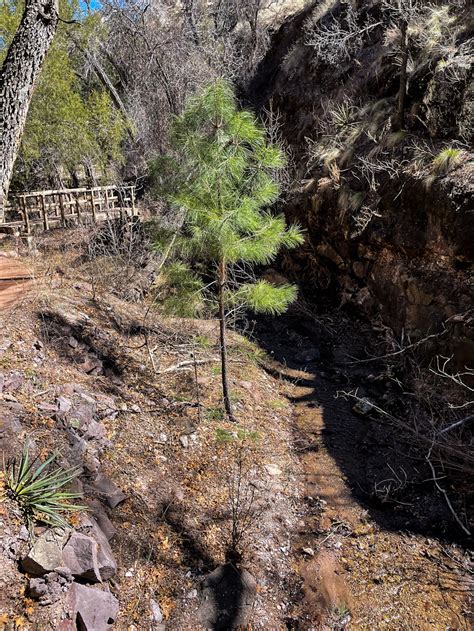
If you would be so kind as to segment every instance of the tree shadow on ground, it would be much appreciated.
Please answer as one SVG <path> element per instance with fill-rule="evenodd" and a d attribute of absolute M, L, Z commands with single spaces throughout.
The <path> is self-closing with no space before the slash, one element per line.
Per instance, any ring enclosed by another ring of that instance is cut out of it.
<path fill-rule="evenodd" d="M 457 525 L 441 494 L 436 491 L 424 455 L 411 436 L 400 431 L 384 420 L 358 416 L 351 411 L 355 403 L 340 396 L 341 391 L 353 390 L 361 386 L 370 398 L 370 388 L 360 369 L 352 370 L 348 356 L 363 355 L 367 347 L 367 340 L 358 323 L 346 321 L 332 337 L 314 322 L 299 315 L 289 314 L 277 319 L 258 319 L 254 331 L 255 340 L 274 359 L 267 368 L 267 372 L 283 380 L 310 390 L 301 395 L 287 398 L 300 409 L 319 408 L 323 419 L 323 427 L 317 439 L 335 461 L 346 481 L 352 496 L 380 527 L 392 531 L 409 531 L 426 536 L 434 536 L 448 543 L 456 542 L 469 543 Z M 373 491 L 384 479 L 393 476 L 390 466 L 404 478 L 394 499 L 385 500 Z M 315 362 L 304 361 L 304 355 L 309 349 L 320 349 L 320 356 Z M 310 437 L 301 448 L 318 451 Z M 302 371 L 302 378 L 295 377 L 295 371 Z M 367 365 L 367 375 L 375 367 Z M 299 433 L 294 442 L 303 441 Z"/>

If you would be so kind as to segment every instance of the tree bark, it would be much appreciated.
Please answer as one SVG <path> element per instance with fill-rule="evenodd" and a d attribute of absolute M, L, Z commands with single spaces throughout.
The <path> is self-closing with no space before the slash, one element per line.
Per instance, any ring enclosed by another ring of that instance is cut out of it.
<path fill-rule="evenodd" d="M 8 51 L 0 72 L 0 222 L 4 220 L 4 212 L 14 164 L 19 148 L 33 91 L 47 53 L 53 40 L 58 24 L 58 0 L 25 0 L 25 7 L 20 24 Z"/>
<path fill-rule="evenodd" d="M 226 413 L 230 421 L 235 421 L 230 396 L 230 391 L 228 383 L 228 368 L 227 353 L 226 330 L 226 323 L 224 294 L 226 281 L 226 267 L 225 260 L 223 259 L 219 262 L 218 275 L 218 297 L 219 313 L 220 335 L 221 373 L 222 371 L 222 384 L 224 405 Z"/>

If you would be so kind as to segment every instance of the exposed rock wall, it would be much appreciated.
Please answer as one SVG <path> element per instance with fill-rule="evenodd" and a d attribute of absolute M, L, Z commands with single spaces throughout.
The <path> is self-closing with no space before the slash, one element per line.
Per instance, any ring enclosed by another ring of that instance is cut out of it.
<path fill-rule="evenodd" d="M 452 15 L 454 48 L 446 62 L 438 52 L 430 57 L 414 48 L 408 83 L 405 122 L 407 128 L 397 134 L 391 124 L 397 96 L 398 70 L 387 42 L 387 27 L 379 2 L 366 3 L 358 14 L 359 24 L 381 22 L 368 33 L 358 51 L 333 66 L 318 58 L 308 41 L 308 21 L 329 27 L 338 18 L 345 27 L 345 4 L 328 1 L 299 14 L 281 28 L 251 87 L 255 105 L 269 104 L 282 115 L 282 133 L 294 154 L 297 185 L 287 206 L 287 213 L 307 228 L 307 246 L 286 261 L 288 268 L 314 291 L 314 299 L 323 288 L 331 288 L 341 302 L 355 304 L 369 315 L 380 313 L 386 323 L 398 333 L 404 330 L 415 338 L 442 330 L 445 322 L 450 319 L 449 350 L 455 353 L 460 364 L 474 357 L 474 336 L 466 314 L 473 305 L 472 265 L 474 256 L 474 168 L 468 145 L 472 139 L 472 62 L 466 54 L 472 34 L 465 7 L 460 6 Z M 446 75 L 449 66 L 456 67 L 455 78 Z M 376 165 L 372 170 L 363 167 L 363 162 Z M 348 120 L 335 120 L 342 113 Z"/>

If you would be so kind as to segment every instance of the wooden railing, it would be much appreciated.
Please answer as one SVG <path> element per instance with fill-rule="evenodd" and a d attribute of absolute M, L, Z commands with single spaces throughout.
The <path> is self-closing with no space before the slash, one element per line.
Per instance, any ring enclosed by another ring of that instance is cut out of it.
<path fill-rule="evenodd" d="M 0 228 L 24 230 L 28 234 L 37 228 L 47 230 L 52 227 L 73 225 L 81 223 L 94 223 L 110 217 L 124 216 L 137 214 L 135 202 L 135 186 L 105 186 L 101 187 L 35 191 L 11 195 L 6 209 L 4 222 L 0 223 Z"/>

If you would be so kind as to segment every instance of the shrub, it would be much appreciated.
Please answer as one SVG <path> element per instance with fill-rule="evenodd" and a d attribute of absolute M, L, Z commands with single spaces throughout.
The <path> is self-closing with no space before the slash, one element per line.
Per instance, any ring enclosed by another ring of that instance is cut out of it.
<path fill-rule="evenodd" d="M 450 147 L 443 150 L 435 157 L 433 161 L 433 165 L 434 169 L 437 174 L 442 175 L 446 174 L 450 172 L 462 162 L 462 152 L 458 149 Z"/>
<path fill-rule="evenodd" d="M 73 504 L 69 501 L 82 497 L 81 493 L 74 493 L 62 490 L 69 484 L 78 477 L 81 471 L 80 467 L 65 469 L 58 467 L 49 469 L 58 456 L 57 452 L 49 456 L 43 463 L 36 467 L 37 459 L 30 461 L 29 449 L 26 444 L 20 459 L 11 459 L 4 468 L 7 494 L 18 503 L 29 525 L 34 520 L 53 526 L 65 527 L 69 525 L 61 514 L 86 509 L 83 506 Z"/>

